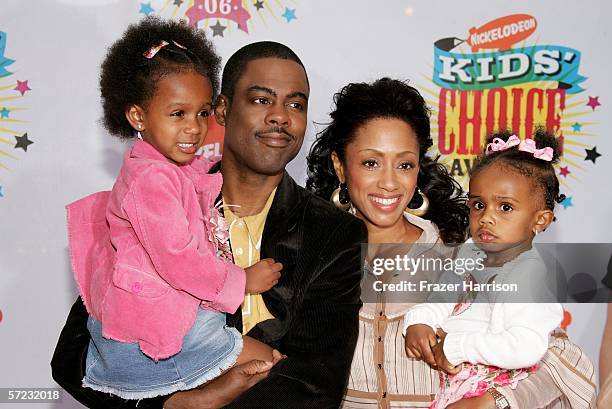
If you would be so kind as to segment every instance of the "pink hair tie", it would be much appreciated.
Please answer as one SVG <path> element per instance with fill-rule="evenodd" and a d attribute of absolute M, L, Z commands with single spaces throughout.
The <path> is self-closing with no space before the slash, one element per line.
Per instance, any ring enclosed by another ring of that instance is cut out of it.
<path fill-rule="evenodd" d="M 525 152 L 532 153 L 535 158 L 540 159 L 546 161 L 552 161 L 554 152 L 551 147 L 546 147 L 542 149 L 537 149 L 535 141 L 532 139 L 526 139 L 521 142 L 518 149 Z"/>
<path fill-rule="evenodd" d="M 486 146 L 485 155 L 489 155 L 495 152 L 503 151 L 520 144 L 520 139 L 514 134 L 509 137 L 507 141 L 503 141 L 502 139 L 498 138 L 494 138 L 493 141 Z"/>
<path fill-rule="evenodd" d="M 163 40 L 156 46 L 154 46 L 150 48 L 147 52 L 143 53 L 144 57 L 148 59 L 152 59 L 161 49 L 169 44 L 169 43 Z"/>

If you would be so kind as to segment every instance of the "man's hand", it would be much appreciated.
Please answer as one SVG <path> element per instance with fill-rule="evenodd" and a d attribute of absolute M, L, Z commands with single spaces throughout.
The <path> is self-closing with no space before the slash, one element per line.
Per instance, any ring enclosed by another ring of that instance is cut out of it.
<path fill-rule="evenodd" d="M 425 324 L 415 324 L 408 327 L 406 331 L 405 342 L 405 347 L 408 357 L 422 359 L 435 369 L 436 367 L 436 362 L 431 348 L 437 344 L 436 335 L 431 327 Z"/>
<path fill-rule="evenodd" d="M 448 406 L 447 405 L 447 409 L 496 409 L 495 401 L 492 395 L 488 393 L 486 393 L 478 397 L 463 399 Z"/>
<path fill-rule="evenodd" d="M 275 356 L 275 362 L 269 363 L 257 360 L 250 361 L 233 367 L 221 376 L 195 389 L 176 393 L 167 400 L 164 405 L 164 409 L 218 409 L 230 403 L 245 391 L 263 379 L 267 377 L 272 366 L 278 361 Z"/>
<path fill-rule="evenodd" d="M 449 374 L 455 374 L 461 371 L 461 365 L 453 366 L 447 359 L 445 355 L 443 350 L 446 334 L 440 327 L 437 331 L 439 342 L 433 346 L 432 351 L 436 365 L 437 365 L 438 369 L 444 371 Z"/>

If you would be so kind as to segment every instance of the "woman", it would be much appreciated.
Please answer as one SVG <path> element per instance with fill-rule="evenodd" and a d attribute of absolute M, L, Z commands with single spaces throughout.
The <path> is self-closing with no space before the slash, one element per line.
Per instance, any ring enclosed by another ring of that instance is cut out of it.
<path fill-rule="evenodd" d="M 331 114 L 332 121 L 316 140 L 309 155 L 307 188 L 351 212 L 366 223 L 369 243 L 407 243 L 422 244 L 411 248 L 412 257 L 424 251 L 424 243 L 460 243 L 465 240 L 468 210 L 463 201 L 460 188 L 441 165 L 425 154 L 433 144 L 430 134 L 429 112 L 423 99 L 416 89 L 400 81 L 384 78 L 370 84 L 356 83 L 347 85 L 335 97 L 336 108 Z M 396 408 L 427 407 L 439 387 L 438 373 L 422 361 L 407 357 L 402 332 L 402 317 L 411 304 L 386 303 L 384 298 L 375 303 L 365 303 L 360 313 L 360 331 L 343 408 Z M 516 390 L 499 390 L 511 408 L 567 407 L 590 407 L 593 400 L 592 367 L 576 346 L 563 339 L 552 343 L 546 358 L 546 364 L 528 379 L 521 382 Z M 496 408 L 496 400 L 491 393 L 455 403 L 451 408 Z M 562 380 L 551 373 L 562 373 Z M 497 406 L 504 404 L 498 399 Z"/>

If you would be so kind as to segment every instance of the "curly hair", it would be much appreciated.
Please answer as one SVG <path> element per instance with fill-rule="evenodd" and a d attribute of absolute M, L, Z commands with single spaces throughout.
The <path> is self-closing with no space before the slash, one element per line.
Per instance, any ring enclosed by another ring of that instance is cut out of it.
<path fill-rule="evenodd" d="M 212 42 L 205 37 L 204 31 L 190 27 L 185 21 L 165 20 L 150 15 L 137 23 L 129 26 L 121 38 L 110 47 L 101 66 L 100 87 L 103 109 L 103 124 L 109 132 L 123 139 L 135 138 L 134 131 L 125 116 L 126 109 L 133 104 L 143 105 L 155 95 L 157 82 L 163 77 L 169 74 L 194 70 L 210 81 L 215 96 L 218 92 L 221 58 L 217 55 Z M 154 58 L 147 59 L 144 54 L 163 41 L 170 43 L 158 51 Z"/>
<path fill-rule="evenodd" d="M 236 51 L 227 61 L 223 70 L 221 90 L 221 94 L 228 98 L 230 102 L 233 98 L 235 85 L 241 77 L 250 62 L 257 59 L 268 58 L 274 58 L 293 61 L 300 65 L 304 70 L 308 83 L 308 79 L 304 65 L 298 56 L 288 47 L 280 43 L 271 41 L 262 41 L 249 44 Z"/>
<path fill-rule="evenodd" d="M 556 203 L 560 203 L 565 199 L 565 195 L 559 193 L 559 182 L 553 165 L 558 162 L 560 154 L 559 140 L 542 126 L 535 128 L 533 139 L 538 150 L 549 147 L 553 150 L 552 161 L 547 161 L 535 158 L 532 153 L 519 150 L 517 145 L 502 151 L 486 152 L 486 148 L 475 160 L 471 175 L 471 179 L 484 169 L 494 164 L 499 164 L 507 167 L 533 180 L 535 188 L 539 191 L 545 208 L 553 211 Z M 510 130 L 505 130 L 490 135 L 487 140 L 487 144 L 498 138 L 505 142 L 514 134 Z"/>
<path fill-rule="evenodd" d="M 468 222 L 468 211 L 461 187 L 449 174 L 446 168 L 436 160 L 426 155 L 427 151 L 433 144 L 430 134 L 430 113 L 424 99 L 415 88 L 402 81 L 386 78 L 381 78 L 372 83 L 350 83 L 334 96 L 335 109 L 330 115 L 332 120 L 323 131 L 318 134 L 307 158 L 308 166 L 308 176 L 306 187 L 322 198 L 329 199 L 332 193 L 339 185 L 339 180 L 335 173 L 331 157 L 332 152 L 336 152 L 340 160 L 345 163 L 347 145 L 353 141 L 358 129 L 373 119 L 384 118 L 393 118 L 401 120 L 409 124 L 417 136 L 419 147 L 419 173 L 417 179 L 417 186 L 430 200 L 429 211 L 423 216 L 436 224 L 445 243 L 462 243 L 466 238 Z M 422 201 L 420 195 L 414 194 L 409 207 L 418 207 Z"/>

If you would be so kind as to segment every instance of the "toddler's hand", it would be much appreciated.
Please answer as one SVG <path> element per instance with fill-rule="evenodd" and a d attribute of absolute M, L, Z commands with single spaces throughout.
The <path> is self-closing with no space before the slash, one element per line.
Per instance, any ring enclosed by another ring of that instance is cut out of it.
<path fill-rule="evenodd" d="M 275 262 L 271 257 L 258 262 L 252 266 L 245 269 L 246 273 L 246 281 L 245 292 L 251 294 L 258 294 L 268 290 L 278 283 L 278 281 L 281 276 L 280 272 L 282 269 L 282 264 Z"/>
<path fill-rule="evenodd" d="M 436 366 L 436 362 L 431 348 L 437 344 L 436 335 L 431 327 L 425 324 L 415 324 L 408 327 L 406 331 L 405 342 L 405 347 L 408 357 L 422 359 L 435 369 Z"/>
<path fill-rule="evenodd" d="M 452 365 L 447 359 L 444 352 L 443 348 L 446 334 L 442 329 L 438 329 L 437 335 L 440 340 L 432 349 L 432 350 L 437 367 L 441 370 L 451 375 L 460 372 L 462 366 L 461 364 L 456 366 Z"/>

